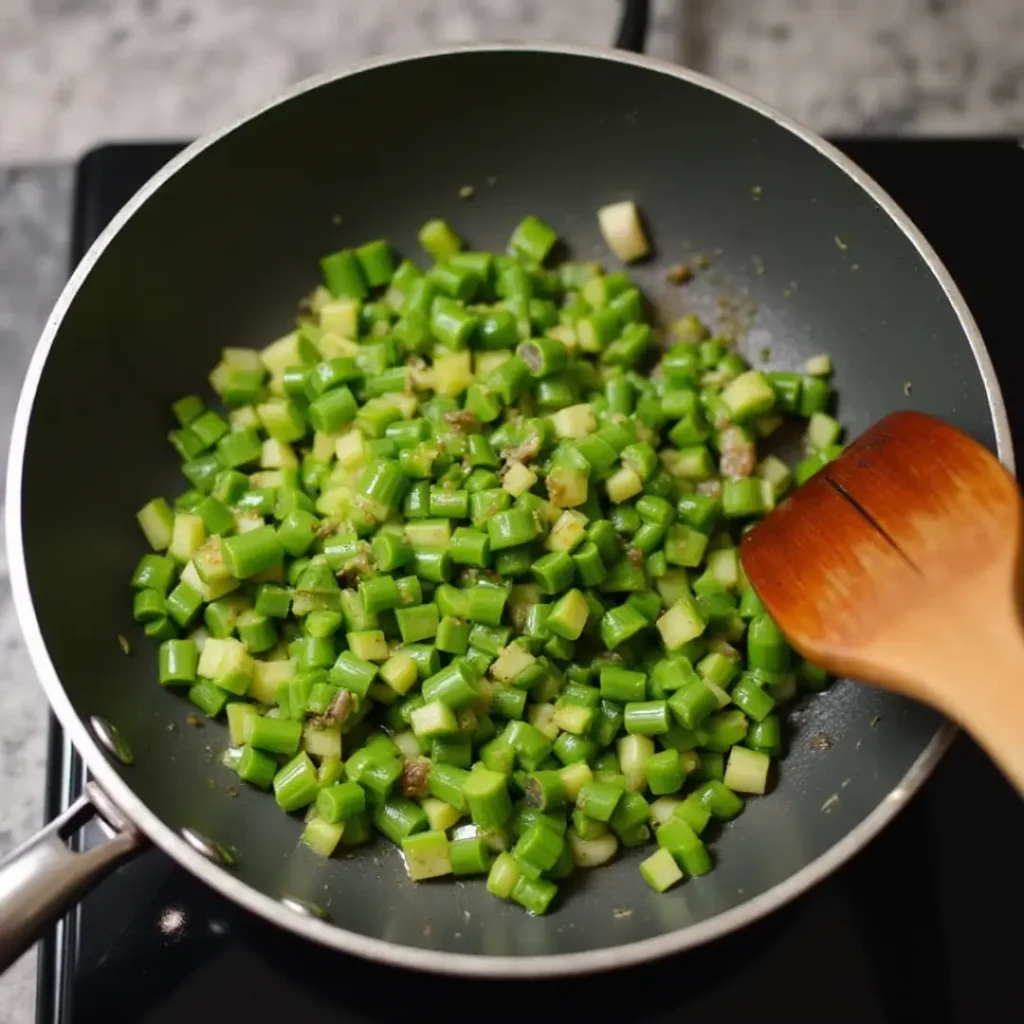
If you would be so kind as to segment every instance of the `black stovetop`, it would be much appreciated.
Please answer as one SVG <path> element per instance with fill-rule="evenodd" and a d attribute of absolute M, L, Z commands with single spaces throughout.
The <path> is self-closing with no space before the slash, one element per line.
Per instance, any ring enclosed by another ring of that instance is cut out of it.
<path fill-rule="evenodd" d="M 466 1013 L 501 1018 L 503 1005 L 606 1021 L 613 1016 L 641 1022 L 680 1020 L 823 1022 L 999 1023 L 1024 1021 L 1024 986 L 1017 974 L 1023 943 L 1013 937 L 1024 915 L 1024 811 L 1018 798 L 971 742 L 961 736 L 920 795 L 882 836 L 831 879 L 767 920 L 701 950 L 599 978 L 515 984 L 415 976 L 316 948 L 277 930 L 209 891 L 157 851 L 148 852 L 110 878 L 42 945 L 38 1022 L 219 1022 L 225 1018 L 295 1021 L 386 1022 Z M 1018 450 L 1024 441 L 1023 339 L 1016 302 L 1024 259 L 1024 152 L 1015 140 L 937 141 L 859 141 L 840 144 L 894 195 L 939 250 L 979 321 L 1001 381 Z M 178 148 L 168 145 L 106 147 L 85 157 L 78 171 L 72 257 L 76 261 L 113 214 Z M 82 766 L 55 726 L 51 736 L 47 798 L 51 816 L 78 793 Z"/>

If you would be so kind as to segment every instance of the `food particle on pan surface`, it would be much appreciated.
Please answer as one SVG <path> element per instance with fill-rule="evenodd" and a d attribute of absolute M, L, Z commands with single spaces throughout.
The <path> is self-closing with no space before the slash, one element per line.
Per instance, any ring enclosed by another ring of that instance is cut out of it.
<path fill-rule="evenodd" d="M 813 735 L 810 740 L 811 748 L 816 751 L 824 751 L 829 749 L 832 745 L 832 741 L 830 736 L 822 731 Z"/>
<path fill-rule="evenodd" d="M 122 651 L 126 656 L 130 656 L 132 652 L 131 642 L 122 634 L 117 634 L 117 641 Z"/>
<path fill-rule="evenodd" d="M 650 247 L 645 234 L 638 209 L 632 201 L 626 200 L 607 205 L 599 209 L 597 215 L 601 233 L 607 245 L 618 258 L 627 263 L 638 260 L 649 254 Z"/>
<path fill-rule="evenodd" d="M 475 188 L 471 185 L 467 184 L 460 187 L 458 191 L 458 198 L 462 200 L 468 200 L 473 198 L 475 194 Z"/>
<path fill-rule="evenodd" d="M 693 271 L 691 265 L 687 263 L 677 263 L 670 267 L 666 274 L 666 279 L 669 283 L 678 285 L 686 283 L 692 280 L 693 276 Z"/>
<path fill-rule="evenodd" d="M 825 800 L 821 807 L 821 812 L 828 815 L 839 802 L 839 795 L 834 793 Z"/>
<path fill-rule="evenodd" d="M 902 390 L 904 395 L 909 397 L 911 395 L 913 386 L 912 381 L 909 380 L 904 382 Z"/>
<path fill-rule="evenodd" d="M 713 869 L 707 824 L 731 819 L 767 788 L 783 748 L 785 711 L 801 690 L 821 691 L 828 677 L 790 649 L 743 577 L 736 546 L 743 531 L 841 451 L 841 425 L 830 416 L 832 363 L 816 356 L 796 372 L 753 369 L 735 347 L 745 306 L 721 303 L 716 333 L 695 313 L 677 319 L 663 344 L 655 338 L 644 297 L 629 275 L 585 260 L 551 261 L 558 232 L 533 215 L 514 228 L 505 254 L 469 250 L 451 223 L 432 219 L 418 233 L 430 260 L 400 259 L 386 241 L 374 240 L 322 258 L 323 281 L 303 304 L 292 332 L 261 349 L 227 348 L 209 378 L 222 410 L 193 394 L 173 403 L 171 439 L 189 487 L 172 502 L 156 497 L 137 516 L 150 547 L 132 576 L 134 619 L 159 644 L 159 683 L 186 696 L 207 719 L 226 719 L 230 740 L 220 760 L 287 813 L 306 816 L 301 841 L 319 856 L 345 856 L 379 834 L 399 850 L 412 878 L 483 879 L 490 893 L 539 915 L 554 907 L 561 880 L 645 846 L 642 876 L 659 892 Z M 605 206 L 598 216 L 609 247 L 626 262 L 650 251 L 634 203 Z M 793 468 L 757 449 L 787 416 L 806 423 L 807 456 Z"/>

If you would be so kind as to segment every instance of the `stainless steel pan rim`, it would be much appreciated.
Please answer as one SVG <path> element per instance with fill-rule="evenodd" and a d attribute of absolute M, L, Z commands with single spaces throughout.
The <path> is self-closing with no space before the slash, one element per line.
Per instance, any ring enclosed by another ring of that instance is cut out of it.
<path fill-rule="evenodd" d="M 524 51 L 614 61 L 678 78 L 752 109 L 807 143 L 854 180 L 896 223 L 926 263 L 954 309 L 981 373 L 995 430 L 998 457 L 1013 472 L 1014 452 L 1002 394 L 980 332 L 957 286 L 925 238 L 879 184 L 824 139 L 763 102 L 705 76 L 661 60 L 620 52 L 571 45 L 482 44 L 365 61 L 344 71 L 307 80 L 256 112 L 193 144 L 151 179 L 114 218 L 75 270 L 55 306 L 31 360 L 15 415 L 7 480 L 6 539 L 15 607 L 33 664 L 53 710 L 89 769 L 113 803 L 159 847 L 199 878 L 245 908 L 297 934 L 342 951 L 399 966 L 445 974 L 512 978 L 591 973 L 642 962 L 706 943 L 757 920 L 796 897 L 841 866 L 882 830 L 926 780 L 957 732 L 955 726 L 943 723 L 896 788 L 858 825 L 823 854 L 783 882 L 747 902 L 708 921 L 654 938 L 620 946 L 578 953 L 520 957 L 496 957 L 444 953 L 396 945 L 350 932 L 338 926 L 284 909 L 279 901 L 246 885 L 223 868 L 211 863 L 164 823 L 135 794 L 110 763 L 69 701 L 47 652 L 31 600 L 22 540 L 21 501 L 22 472 L 31 410 L 47 356 L 65 314 L 96 261 L 131 216 L 168 179 L 210 145 L 271 107 L 329 82 L 388 64 L 419 61 L 466 52 L 489 53 Z"/>

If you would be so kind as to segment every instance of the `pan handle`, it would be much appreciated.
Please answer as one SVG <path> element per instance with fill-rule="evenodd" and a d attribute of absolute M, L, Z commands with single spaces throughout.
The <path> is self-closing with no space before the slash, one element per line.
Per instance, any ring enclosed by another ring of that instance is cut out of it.
<path fill-rule="evenodd" d="M 621 16 L 614 44 L 619 49 L 642 54 L 645 49 L 647 37 L 649 16 L 649 0 L 623 0 Z"/>
<path fill-rule="evenodd" d="M 6 971 L 41 935 L 45 928 L 57 921 L 114 868 L 141 850 L 147 842 L 141 833 L 120 815 L 95 783 L 88 782 L 83 794 L 66 810 L 30 839 L 0 861 L 0 973 Z M 73 852 L 65 841 L 98 814 L 115 834 L 102 844 L 83 852 Z"/>

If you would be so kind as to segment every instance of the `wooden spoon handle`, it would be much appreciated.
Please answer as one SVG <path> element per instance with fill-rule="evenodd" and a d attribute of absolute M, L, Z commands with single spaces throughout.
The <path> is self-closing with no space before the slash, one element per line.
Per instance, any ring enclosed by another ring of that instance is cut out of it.
<path fill-rule="evenodd" d="M 998 698 L 975 701 L 953 712 L 963 726 L 986 751 L 1023 797 L 1024 795 L 1024 643 L 1020 651 L 1013 657 L 1001 656 L 994 652 L 986 669 L 998 674 L 1002 682 Z"/>
<path fill-rule="evenodd" d="M 990 605 L 988 621 L 976 621 L 977 631 L 972 637 L 960 637 L 957 643 L 934 641 L 928 665 L 920 664 L 924 685 L 912 688 L 956 721 L 985 749 L 1020 793 L 1024 797 L 1024 633 L 1012 609 L 999 610 Z"/>

